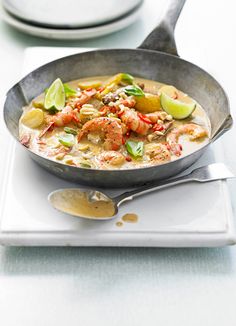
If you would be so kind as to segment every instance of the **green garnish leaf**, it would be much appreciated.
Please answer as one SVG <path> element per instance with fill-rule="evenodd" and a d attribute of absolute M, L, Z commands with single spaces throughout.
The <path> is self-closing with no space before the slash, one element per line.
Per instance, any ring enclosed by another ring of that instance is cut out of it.
<path fill-rule="evenodd" d="M 133 141 L 129 140 L 130 141 L 126 141 L 125 145 L 128 152 L 130 154 L 134 157 L 137 158 L 137 157 L 141 157 L 143 156 L 144 148 L 144 143 L 142 142 Z"/>
<path fill-rule="evenodd" d="M 66 98 L 67 98 L 76 94 L 77 93 L 76 90 L 72 89 L 68 84 L 63 84 Z"/>
<path fill-rule="evenodd" d="M 131 95 L 135 96 L 140 97 L 145 95 L 143 91 L 139 86 L 135 85 L 129 85 L 125 87 L 124 91 L 127 95 Z"/>
<path fill-rule="evenodd" d="M 134 78 L 132 75 L 126 73 L 122 73 L 122 81 L 124 81 L 130 84 L 133 84 Z"/>
<path fill-rule="evenodd" d="M 84 168 L 91 168 L 91 165 L 88 163 L 80 163 L 80 166 Z"/>
<path fill-rule="evenodd" d="M 65 94 L 64 87 L 60 78 L 57 78 L 50 86 L 45 96 L 44 104 L 44 108 L 47 110 L 52 109 L 50 108 L 54 107 L 58 110 L 62 110 L 64 108 L 65 104 Z"/>
<path fill-rule="evenodd" d="M 59 110 L 54 106 L 49 109 L 47 109 L 47 113 L 48 111 L 50 115 L 51 113 L 52 115 L 57 113 L 61 110 Z"/>
<path fill-rule="evenodd" d="M 58 139 L 61 144 L 67 147 L 72 147 L 74 144 L 75 140 L 73 135 L 71 134 L 64 134 L 66 135 L 62 135 L 58 136 Z"/>
<path fill-rule="evenodd" d="M 75 129 L 68 127 L 64 127 L 64 131 L 68 134 L 77 135 L 77 131 Z"/>

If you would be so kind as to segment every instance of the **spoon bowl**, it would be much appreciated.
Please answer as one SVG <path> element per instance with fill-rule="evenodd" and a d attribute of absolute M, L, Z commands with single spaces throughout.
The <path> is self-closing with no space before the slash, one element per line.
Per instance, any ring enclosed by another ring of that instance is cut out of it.
<path fill-rule="evenodd" d="M 198 168 L 186 175 L 159 182 L 159 183 L 145 185 L 132 191 L 126 192 L 116 197 L 111 197 L 97 190 L 87 190 L 78 188 L 60 189 L 49 194 L 48 199 L 52 206 L 63 213 L 87 219 L 98 220 L 109 220 L 114 218 L 118 212 L 119 206 L 125 201 L 131 200 L 136 197 L 151 192 L 175 185 L 185 183 L 190 181 L 203 183 L 223 179 L 234 178 L 234 175 L 227 166 L 222 163 L 216 163 Z"/>
<path fill-rule="evenodd" d="M 67 214 L 87 219 L 100 220 L 106 220 L 115 217 L 118 211 L 118 207 L 115 200 L 114 200 L 103 193 L 96 190 L 88 190 L 77 188 L 68 188 L 66 189 L 59 189 L 50 193 L 48 199 L 52 206 L 56 209 Z"/>

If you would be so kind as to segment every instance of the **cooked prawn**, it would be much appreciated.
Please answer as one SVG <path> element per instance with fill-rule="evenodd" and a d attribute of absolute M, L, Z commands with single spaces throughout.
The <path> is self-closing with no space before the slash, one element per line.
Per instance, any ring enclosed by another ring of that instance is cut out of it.
<path fill-rule="evenodd" d="M 125 107 L 132 108 L 135 106 L 136 102 L 132 97 L 128 97 L 125 99 L 121 99 L 119 100 L 119 104 L 121 104 L 125 106 Z"/>
<path fill-rule="evenodd" d="M 91 132 L 100 132 L 104 133 L 105 138 L 104 147 L 107 150 L 118 150 L 122 144 L 123 139 L 122 132 L 122 128 L 117 119 L 105 117 L 98 117 L 100 118 L 95 118 L 85 123 L 82 128 L 78 136 L 78 141 L 80 141 L 83 137 L 87 135 Z"/>
<path fill-rule="evenodd" d="M 116 165 L 121 165 L 125 162 L 125 158 L 120 152 L 114 151 L 104 151 L 106 152 L 102 152 L 98 157 L 99 162 L 102 164 L 106 163 L 108 164 L 118 166 Z"/>
<path fill-rule="evenodd" d="M 55 149 L 50 149 L 47 151 L 47 155 L 50 157 L 55 156 L 59 154 L 63 155 L 61 157 L 61 159 L 67 154 L 71 151 L 71 148 L 67 148 L 63 146 L 61 146 Z"/>
<path fill-rule="evenodd" d="M 72 100 L 69 104 L 76 108 L 80 109 L 84 104 L 88 103 L 89 100 L 97 93 L 96 89 L 89 89 L 81 92 L 80 96 L 77 98 Z"/>
<path fill-rule="evenodd" d="M 38 140 L 40 140 L 47 132 L 52 130 L 53 128 L 54 123 L 53 121 L 49 121 L 48 125 L 41 131 L 38 137 Z"/>
<path fill-rule="evenodd" d="M 147 144 L 145 147 L 145 154 L 148 158 L 149 160 L 155 164 L 161 164 L 167 162 L 171 160 L 171 154 L 166 145 L 161 143 L 150 143 L 152 144 Z"/>
<path fill-rule="evenodd" d="M 191 123 L 187 124 L 185 124 L 171 130 L 167 135 L 166 139 L 171 148 L 171 150 L 175 155 L 179 156 L 181 155 L 182 145 L 181 147 L 179 143 L 178 145 L 178 140 L 181 135 L 186 134 L 190 135 L 189 139 L 193 141 L 207 136 L 207 132 L 204 128 L 199 125 Z"/>
<path fill-rule="evenodd" d="M 162 111 L 157 111 L 156 112 L 148 113 L 144 115 L 153 123 L 153 124 L 158 122 L 158 120 L 165 121 L 165 120 L 170 121 L 172 120 L 172 116 L 167 114 L 166 112 Z"/>
<path fill-rule="evenodd" d="M 117 115 L 119 115 L 122 122 L 126 125 L 128 129 L 130 129 L 135 132 L 142 135 L 146 135 L 151 126 L 151 125 L 142 120 L 141 120 L 136 111 L 133 110 L 127 107 L 124 107 L 120 113 Z"/>
<path fill-rule="evenodd" d="M 20 140 L 20 143 L 26 147 L 28 148 L 30 144 L 31 136 L 30 134 L 26 134 L 22 135 L 22 136 Z"/>
<path fill-rule="evenodd" d="M 48 119 L 49 123 L 53 123 L 55 127 L 62 127 L 68 124 L 74 120 L 75 122 L 79 122 L 79 120 L 77 116 L 77 110 L 73 110 L 73 108 L 72 107 L 67 105 L 61 112 L 59 112 L 53 116 L 49 116 Z"/>

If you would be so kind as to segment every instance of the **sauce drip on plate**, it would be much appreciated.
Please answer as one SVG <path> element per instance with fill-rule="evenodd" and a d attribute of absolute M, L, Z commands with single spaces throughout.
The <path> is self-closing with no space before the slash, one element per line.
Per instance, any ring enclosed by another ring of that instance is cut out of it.
<path fill-rule="evenodd" d="M 137 223 L 138 219 L 138 215 L 133 213 L 129 213 L 124 215 L 123 214 L 122 219 L 123 221 L 129 223 Z"/>

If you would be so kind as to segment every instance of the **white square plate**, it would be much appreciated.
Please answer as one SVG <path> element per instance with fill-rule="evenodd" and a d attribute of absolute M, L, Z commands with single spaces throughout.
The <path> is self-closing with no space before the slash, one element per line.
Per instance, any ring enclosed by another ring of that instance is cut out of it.
<path fill-rule="evenodd" d="M 125 204 L 120 207 L 119 214 L 115 220 L 101 222 L 84 220 L 68 216 L 54 210 L 47 201 L 47 195 L 56 188 L 70 187 L 74 185 L 49 174 L 31 160 L 25 150 L 12 141 L 4 180 L 1 191 L 0 244 L 30 246 L 34 245 L 87 246 L 129 246 L 182 247 L 205 246 L 223 246 L 235 243 L 236 236 L 231 207 L 226 181 L 220 181 L 203 184 L 192 183 L 177 186 L 147 195 Z M 46 62 L 68 54 L 79 52 L 82 49 L 52 48 L 31 48 L 26 51 L 24 67 L 24 73 L 29 71 Z M 221 145 L 218 141 L 192 168 L 221 160 Z M 116 224 L 125 213 L 136 213 L 140 217 L 136 224 L 125 223 L 120 228 Z M 109 193 L 117 193 L 123 190 L 105 190 Z"/>

